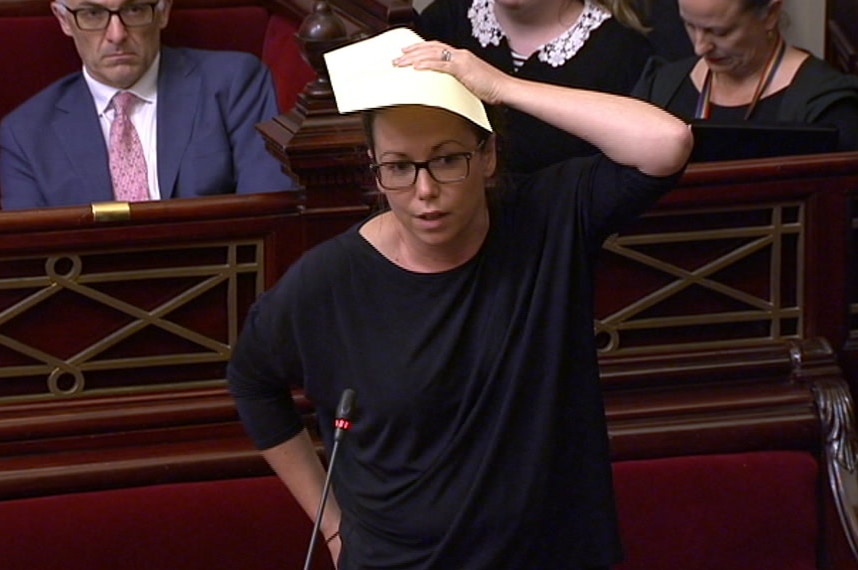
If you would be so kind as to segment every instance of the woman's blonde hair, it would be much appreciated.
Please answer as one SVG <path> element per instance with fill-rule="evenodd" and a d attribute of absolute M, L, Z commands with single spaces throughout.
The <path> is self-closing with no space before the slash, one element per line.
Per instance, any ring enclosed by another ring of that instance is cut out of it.
<path fill-rule="evenodd" d="M 591 0 L 596 4 L 609 11 L 621 24 L 645 34 L 650 30 L 643 22 L 636 6 L 631 0 Z"/>

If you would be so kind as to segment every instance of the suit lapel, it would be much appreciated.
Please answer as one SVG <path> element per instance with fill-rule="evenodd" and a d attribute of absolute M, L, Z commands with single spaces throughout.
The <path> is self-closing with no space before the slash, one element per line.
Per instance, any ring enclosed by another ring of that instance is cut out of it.
<path fill-rule="evenodd" d="M 110 177 L 107 149 L 93 100 L 82 74 L 57 102 L 57 113 L 52 125 L 59 146 L 68 158 L 72 168 L 80 182 L 75 191 L 81 195 L 83 203 L 112 200 L 113 196 L 112 183 Z M 84 141 L 94 141 L 92 144 Z"/>
<path fill-rule="evenodd" d="M 181 162 L 190 139 L 200 95 L 200 78 L 194 71 L 194 64 L 177 48 L 162 47 L 158 84 L 157 134 L 159 187 L 163 198 L 175 197 L 177 176 Z"/>

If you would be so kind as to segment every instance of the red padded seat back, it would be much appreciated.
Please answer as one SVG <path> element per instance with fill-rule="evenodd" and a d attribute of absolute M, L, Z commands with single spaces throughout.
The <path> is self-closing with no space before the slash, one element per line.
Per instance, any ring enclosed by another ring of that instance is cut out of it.
<path fill-rule="evenodd" d="M 301 23 L 277 14 L 271 14 L 261 6 L 243 6 L 215 9 L 190 9 L 174 10 L 168 27 L 163 31 L 164 44 L 205 49 L 220 49 L 249 52 L 259 56 L 271 69 L 278 95 L 279 105 L 282 112 L 287 112 L 293 107 L 298 95 L 315 74 L 302 57 L 295 34 Z"/>
<path fill-rule="evenodd" d="M 711 570 L 816 570 L 819 544 L 818 462 L 807 452 L 773 451 L 616 462 L 614 466 L 615 485 L 626 558 L 615 570 L 657 570 L 678 569 Z"/>
<path fill-rule="evenodd" d="M 294 107 L 298 96 L 303 90 L 306 85 L 316 77 L 316 73 L 303 57 L 296 36 L 300 23 L 278 14 L 272 14 L 269 21 L 262 53 L 262 58 L 271 69 L 275 80 L 281 112 L 286 113 Z"/>
<path fill-rule="evenodd" d="M 259 570 L 302 568 L 311 528 L 310 521 L 280 481 L 272 476 L 267 477 L 173 484 L 61 495 L 0 502 L 0 519 L 7 526 L 0 536 L 1 567 L 5 570 Z M 315 559 L 314 570 L 331 570 L 330 557 L 320 550 Z"/>
<path fill-rule="evenodd" d="M 3 84 L 0 88 L 0 119 L 30 97 L 43 89 L 57 79 L 81 69 L 82 65 L 75 49 L 72 39 L 63 34 L 57 21 L 53 16 L 33 16 L 29 17 L 0 17 L 0 70 L 0 76 L 3 80 Z"/>
<path fill-rule="evenodd" d="M 231 50 L 249 52 L 261 58 L 263 45 L 269 17 L 268 11 L 263 6 L 237 6 L 239 7 L 173 9 L 167 26 L 162 33 L 162 40 L 165 45 L 206 49 Z"/>

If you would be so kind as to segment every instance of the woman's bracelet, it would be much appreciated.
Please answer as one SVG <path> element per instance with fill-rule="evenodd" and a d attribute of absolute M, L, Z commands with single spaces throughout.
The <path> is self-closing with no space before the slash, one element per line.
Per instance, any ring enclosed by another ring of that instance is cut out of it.
<path fill-rule="evenodd" d="M 325 539 L 325 545 L 329 544 L 340 535 L 340 534 L 339 530 L 336 530 L 331 536 Z"/>

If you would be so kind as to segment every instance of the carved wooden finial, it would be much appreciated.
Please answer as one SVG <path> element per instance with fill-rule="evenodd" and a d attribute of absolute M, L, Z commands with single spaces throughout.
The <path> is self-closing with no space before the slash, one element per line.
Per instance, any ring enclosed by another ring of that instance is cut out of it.
<path fill-rule="evenodd" d="M 307 86 L 306 93 L 318 97 L 331 96 L 331 89 L 328 72 L 325 64 L 323 54 L 328 51 L 348 42 L 348 36 L 345 26 L 342 21 L 332 10 L 327 1 L 320 0 L 314 4 L 312 13 L 305 18 L 297 33 L 297 38 L 305 60 L 316 71 L 317 79 Z"/>
<path fill-rule="evenodd" d="M 368 167 L 369 162 L 361 119 L 358 113 L 342 114 L 338 112 L 328 72 L 323 57 L 326 52 L 366 37 L 395 25 L 408 25 L 414 13 L 409 0 L 376 0 L 364 2 L 376 8 L 367 10 L 362 1 L 342 0 L 338 2 L 316 1 L 300 26 L 296 36 L 305 60 L 316 71 L 317 79 L 306 86 L 291 110 L 257 126 L 265 139 L 267 148 L 299 182 L 305 189 L 305 205 L 308 210 L 318 210 L 330 207 L 351 225 L 357 215 L 365 215 L 368 206 L 377 202 L 375 184 Z"/>

